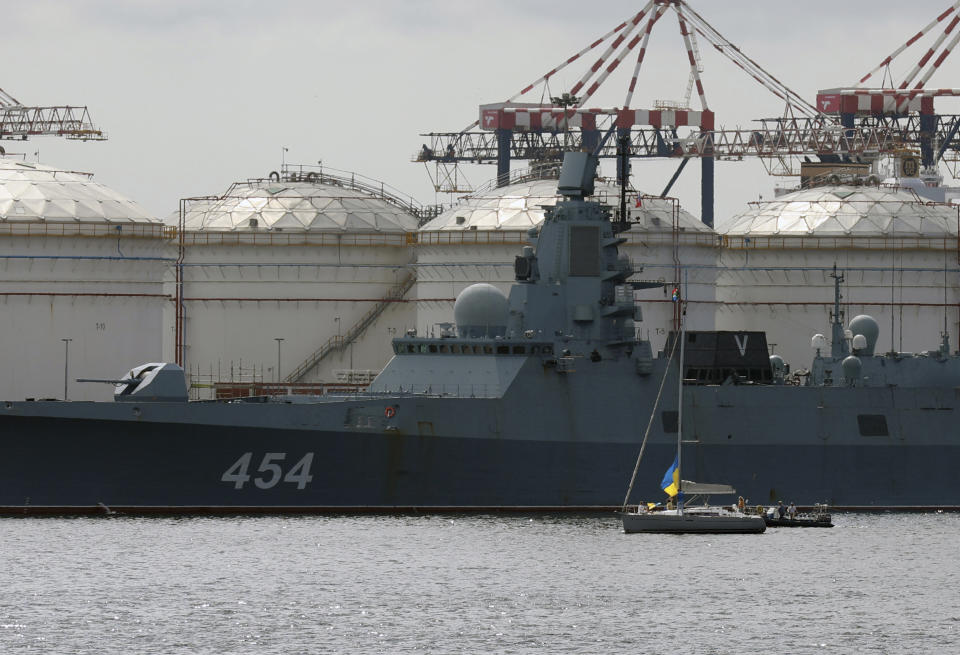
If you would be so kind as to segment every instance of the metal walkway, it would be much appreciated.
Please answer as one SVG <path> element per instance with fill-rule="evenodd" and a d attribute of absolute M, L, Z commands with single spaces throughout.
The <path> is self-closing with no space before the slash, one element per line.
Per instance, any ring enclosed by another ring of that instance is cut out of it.
<path fill-rule="evenodd" d="M 395 302 L 400 301 L 413 286 L 416 280 L 416 275 L 411 270 L 401 282 L 389 290 L 385 298 L 381 300 L 358 320 L 345 334 L 332 336 L 318 349 L 305 360 L 300 365 L 284 378 L 284 382 L 293 383 L 299 382 L 325 358 L 335 352 L 341 352 L 360 337 L 365 331 L 383 312 L 390 305 Z"/>

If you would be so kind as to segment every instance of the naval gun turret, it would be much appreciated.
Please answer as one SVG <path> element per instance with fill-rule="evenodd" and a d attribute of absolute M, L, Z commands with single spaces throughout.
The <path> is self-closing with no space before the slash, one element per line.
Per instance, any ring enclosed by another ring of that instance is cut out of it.
<path fill-rule="evenodd" d="M 160 362 L 143 364 L 132 369 L 120 379 L 97 379 L 81 378 L 76 381 L 109 384 L 114 386 L 114 402 L 188 402 L 188 394 L 184 369 L 177 364 Z"/>

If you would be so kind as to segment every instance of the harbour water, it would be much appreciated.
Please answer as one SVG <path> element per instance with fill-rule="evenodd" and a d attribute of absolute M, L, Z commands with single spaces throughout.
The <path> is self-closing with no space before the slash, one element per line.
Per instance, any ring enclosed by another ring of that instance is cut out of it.
<path fill-rule="evenodd" d="M 771 529 L 762 535 L 624 535 L 615 516 L 470 515 L 147 518 L 137 517 L 0 519 L 0 652 L 5 653 L 641 653 L 960 653 L 960 569 L 957 565 L 960 514 L 838 514 L 833 529 Z"/>

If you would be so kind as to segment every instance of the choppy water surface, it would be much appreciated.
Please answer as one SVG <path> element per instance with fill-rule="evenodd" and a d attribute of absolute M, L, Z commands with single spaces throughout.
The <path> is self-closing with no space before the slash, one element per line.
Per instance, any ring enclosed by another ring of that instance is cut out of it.
<path fill-rule="evenodd" d="M 772 529 L 763 535 L 696 536 L 624 535 L 615 517 L 483 516 L 3 519 L 0 528 L 0 653 L 481 653 L 960 653 L 960 566 L 957 561 L 960 515 L 879 515 L 837 515 L 834 529 Z"/>

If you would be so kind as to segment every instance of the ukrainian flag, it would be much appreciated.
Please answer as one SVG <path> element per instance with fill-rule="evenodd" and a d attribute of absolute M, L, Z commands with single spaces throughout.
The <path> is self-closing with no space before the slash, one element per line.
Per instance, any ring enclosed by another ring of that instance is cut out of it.
<path fill-rule="evenodd" d="M 677 455 L 673 463 L 667 470 L 661 483 L 662 488 L 671 498 L 678 494 L 680 486 L 679 455 Z"/>

